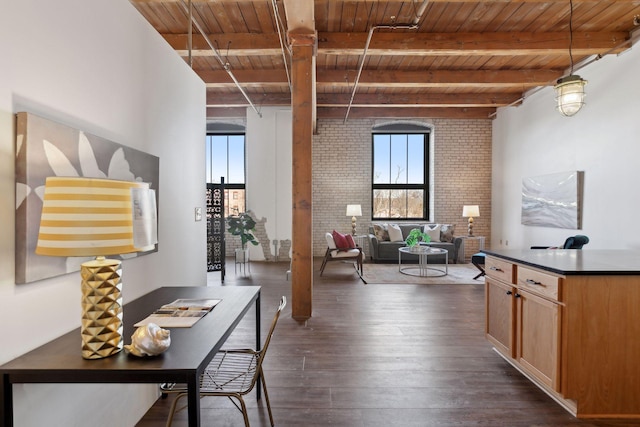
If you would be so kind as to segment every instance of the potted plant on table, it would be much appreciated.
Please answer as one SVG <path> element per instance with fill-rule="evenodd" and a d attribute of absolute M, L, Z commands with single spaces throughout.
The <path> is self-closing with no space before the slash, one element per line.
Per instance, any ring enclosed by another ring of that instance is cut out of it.
<path fill-rule="evenodd" d="M 421 241 L 426 243 L 430 243 L 430 236 L 422 231 L 418 228 L 413 228 L 405 240 L 406 245 L 413 251 L 419 250 L 419 244 Z"/>
<path fill-rule="evenodd" d="M 259 244 L 253 233 L 255 230 L 256 223 L 248 213 L 245 212 L 238 215 L 228 217 L 227 221 L 229 234 L 233 235 L 240 236 L 241 244 L 241 248 L 235 249 L 236 262 L 247 262 L 249 259 L 249 251 L 246 246 L 248 242 L 255 246 Z"/>

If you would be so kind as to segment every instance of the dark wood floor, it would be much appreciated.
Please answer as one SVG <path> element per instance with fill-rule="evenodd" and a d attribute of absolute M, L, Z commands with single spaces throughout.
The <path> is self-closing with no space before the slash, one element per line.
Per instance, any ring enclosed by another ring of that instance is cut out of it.
<path fill-rule="evenodd" d="M 319 260 L 315 262 L 313 317 L 304 323 L 292 320 L 290 305 L 283 311 L 265 362 L 265 373 L 276 426 L 333 426 L 356 427 L 422 426 L 557 427 L 562 426 L 603 427 L 640 426 L 640 421 L 583 421 L 574 418 L 496 354 L 483 336 L 484 307 L 483 280 L 474 285 L 364 285 L 346 264 L 330 263 L 323 277 L 318 277 Z M 262 285 L 262 323 L 265 335 L 281 295 L 291 296 L 290 284 L 284 276 L 289 264 L 253 262 L 250 277 L 235 275 L 232 263 L 223 286 Z M 243 426 L 242 415 L 225 398 L 203 398 L 201 411 L 203 426 Z M 255 337 L 253 316 L 247 316 L 229 339 L 229 346 L 253 346 Z M 158 400 L 137 427 L 164 426 L 170 402 L 169 398 Z M 264 404 L 251 395 L 248 399 L 250 421 L 253 427 L 270 426 Z M 186 426 L 186 409 L 177 414 L 174 427 Z M 209 286 L 220 286 L 220 273 L 209 273 Z"/>

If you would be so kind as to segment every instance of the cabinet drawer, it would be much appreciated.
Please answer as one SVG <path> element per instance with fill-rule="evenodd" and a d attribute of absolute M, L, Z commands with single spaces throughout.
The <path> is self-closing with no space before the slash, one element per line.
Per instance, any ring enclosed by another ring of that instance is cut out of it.
<path fill-rule="evenodd" d="M 500 259 L 489 256 L 487 256 L 485 262 L 485 271 L 488 276 L 498 279 L 510 284 L 514 283 L 515 274 L 515 269 L 514 265 L 510 262 Z"/>
<path fill-rule="evenodd" d="M 550 274 L 520 266 L 519 265 L 517 272 L 517 284 L 519 288 L 526 289 L 533 293 L 558 301 L 560 282 L 560 277 Z"/>

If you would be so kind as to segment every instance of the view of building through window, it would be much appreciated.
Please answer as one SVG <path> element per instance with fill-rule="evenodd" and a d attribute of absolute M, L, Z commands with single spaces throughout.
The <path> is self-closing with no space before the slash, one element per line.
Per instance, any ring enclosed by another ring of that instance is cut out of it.
<path fill-rule="evenodd" d="M 428 133 L 373 133 L 372 217 L 374 219 L 424 219 L 428 218 Z"/>
<path fill-rule="evenodd" d="M 222 178 L 224 178 L 225 188 L 225 217 L 245 212 L 245 135 L 243 134 L 208 134 L 206 140 L 206 174 L 208 183 L 220 183 Z"/>

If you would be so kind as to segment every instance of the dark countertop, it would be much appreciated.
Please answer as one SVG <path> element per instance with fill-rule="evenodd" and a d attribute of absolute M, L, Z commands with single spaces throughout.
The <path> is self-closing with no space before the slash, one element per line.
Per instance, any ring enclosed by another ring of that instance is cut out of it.
<path fill-rule="evenodd" d="M 500 249 L 486 249 L 481 251 L 496 257 L 545 270 L 558 274 L 567 275 L 640 275 L 640 251 L 623 249 L 617 250 L 588 250 L 540 249 L 536 250 L 526 249 L 510 249 L 506 250 Z"/>

